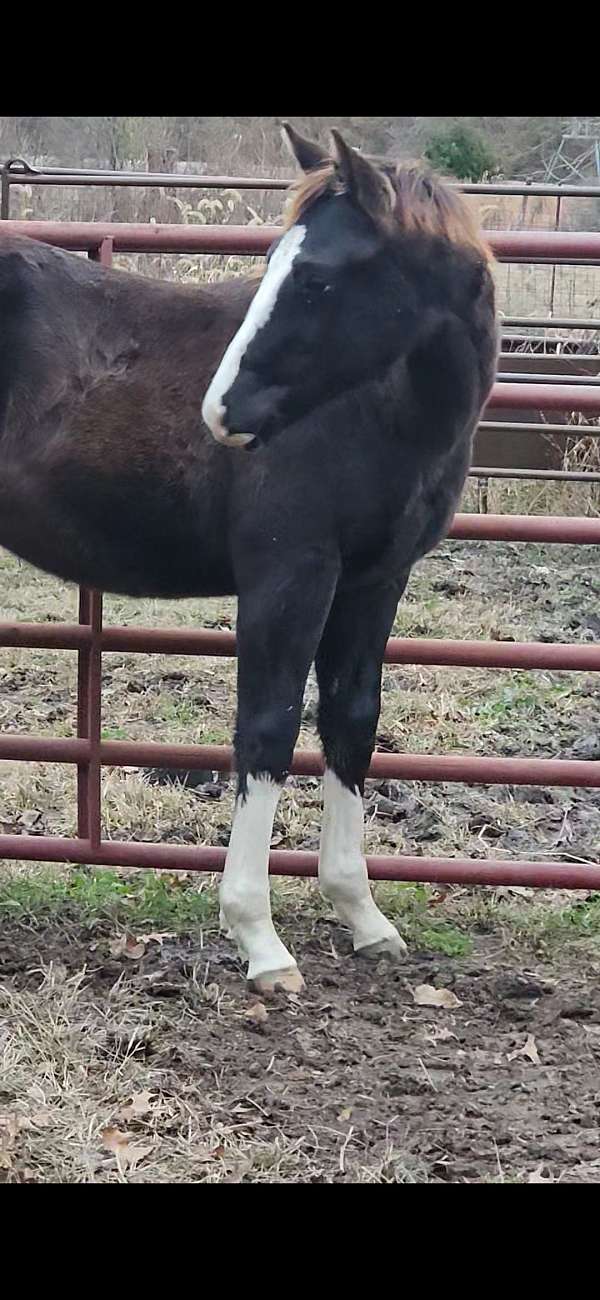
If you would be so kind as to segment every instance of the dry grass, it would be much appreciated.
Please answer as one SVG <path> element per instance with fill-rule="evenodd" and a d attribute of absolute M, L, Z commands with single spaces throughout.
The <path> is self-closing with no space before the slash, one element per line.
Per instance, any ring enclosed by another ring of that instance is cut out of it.
<path fill-rule="evenodd" d="M 250 1104 L 228 1107 L 220 1100 L 218 1080 L 207 1081 L 204 1071 L 173 1093 L 166 1069 L 149 1063 L 144 1049 L 159 1024 L 163 1054 L 186 1037 L 191 1021 L 198 1019 L 198 1008 L 176 1001 L 170 1005 L 149 1003 L 143 1010 L 132 1009 L 130 988 L 118 978 L 99 1006 L 87 993 L 85 970 L 71 976 L 58 964 L 39 970 L 39 981 L 29 992 L 0 989 L 3 1034 L 0 1040 L 0 1070 L 3 1092 L 15 1098 L 8 1111 L 0 1112 L 0 1168 L 10 1174 L 16 1159 L 20 1168 L 19 1181 L 110 1182 L 196 1182 L 298 1180 L 310 1166 L 301 1143 L 292 1143 L 276 1132 L 267 1140 L 257 1138 L 257 1111 Z M 217 1007 L 222 1020 L 245 1013 L 212 982 L 208 987 L 197 970 L 194 985 L 199 1003 Z"/>
<path fill-rule="evenodd" d="M 364 1143 L 357 1137 L 348 1151 L 353 1131 L 341 1123 L 333 1130 L 335 1153 L 332 1160 L 331 1134 L 315 1112 L 304 1136 L 291 1138 L 278 1124 L 265 1123 L 265 1108 L 253 1098 L 251 1087 L 235 1101 L 224 1097 L 218 1072 L 206 1072 L 201 1059 L 182 1087 L 182 1077 L 162 1064 L 196 1027 L 205 1007 L 225 1032 L 247 1022 L 248 1007 L 223 992 L 215 982 L 204 983 L 201 970 L 194 971 L 189 998 L 132 1010 L 130 987 L 118 979 L 99 1004 L 90 1000 L 84 970 L 69 977 L 64 967 L 51 965 L 39 971 L 36 986 L 24 993 L 0 987 L 0 1076 L 4 1095 L 11 1098 L 10 1108 L 0 1108 L 0 1180 L 24 1182 L 104 1183 L 216 1182 L 334 1182 L 333 1173 L 348 1174 L 353 1182 L 428 1182 L 424 1164 L 383 1137 L 376 1159 L 364 1159 Z M 159 1029 L 162 1062 L 153 1067 L 146 1050 Z M 271 1068 L 275 1096 L 282 1086 L 281 1072 Z"/>
<path fill-rule="evenodd" d="M 209 895 L 186 912 L 190 886 L 174 879 L 161 896 L 151 896 L 154 873 L 131 880 L 116 873 L 78 872 L 69 880 L 35 870 L 4 880 L 0 895 L 4 942 L 0 1005 L 0 1182 L 116 1183 L 197 1182 L 362 1182 L 497 1181 L 498 1141 L 503 1143 L 500 1181 L 536 1181 L 542 1141 L 553 1154 L 543 1169 L 548 1181 L 598 1181 L 596 1162 L 588 1131 L 548 1123 L 548 1108 L 557 1109 L 557 1061 L 584 1127 L 596 1084 L 594 1061 L 600 1044 L 592 1021 L 580 1074 L 572 1031 L 562 1017 L 597 1013 L 584 980 L 597 984 L 600 922 L 597 905 L 584 898 L 569 903 L 550 894 L 532 909 L 538 929 L 533 943 L 532 912 L 525 900 L 506 890 L 484 899 L 458 889 L 436 904 L 423 889 L 380 887 L 380 902 L 400 921 L 420 956 L 400 975 L 379 969 L 374 980 L 352 966 L 309 886 L 286 883 L 275 892 L 293 933 L 302 933 L 309 992 L 300 1000 L 282 998 L 266 1007 L 245 992 L 238 968 L 215 938 L 216 914 Z M 527 1087 L 527 1067 L 510 1064 L 524 1039 L 522 1002 L 497 1021 L 507 983 L 519 980 L 547 994 L 562 986 L 551 1021 L 546 1010 L 535 1030 L 542 1057 L 537 1101 L 520 1106 L 514 1088 Z M 432 979 L 443 986 L 458 979 L 459 1011 L 451 1016 L 413 1006 L 412 987 Z M 465 1103 L 468 1115 L 489 1114 L 491 1125 L 466 1118 L 462 1145 L 451 1138 Z M 127 933 L 135 935 L 135 958 L 120 956 Z M 469 957 L 465 928 L 479 937 L 476 956 Z M 453 925 L 464 947 L 440 944 Z M 506 1123 L 511 1114 L 516 1141 L 507 1151 Z M 432 965 L 431 950 L 444 954 Z"/>

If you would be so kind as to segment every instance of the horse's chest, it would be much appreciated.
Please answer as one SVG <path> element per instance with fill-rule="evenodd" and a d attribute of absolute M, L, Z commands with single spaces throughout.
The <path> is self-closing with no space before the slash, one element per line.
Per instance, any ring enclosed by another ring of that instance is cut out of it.
<path fill-rule="evenodd" d="M 379 478 L 376 489 L 355 498 L 356 506 L 354 514 L 345 521 L 343 554 L 345 570 L 348 580 L 363 582 L 379 581 L 386 582 L 402 578 L 414 563 L 438 542 L 446 530 L 460 486 L 451 474 L 446 480 L 433 481 L 429 475 L 417 472 L 401 475 L 390 474 L 386 483 Z"/>

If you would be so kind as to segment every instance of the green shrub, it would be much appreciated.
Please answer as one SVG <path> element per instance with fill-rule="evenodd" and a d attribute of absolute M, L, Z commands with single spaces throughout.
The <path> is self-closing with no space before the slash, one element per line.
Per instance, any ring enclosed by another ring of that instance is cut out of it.
<path fill-rule="evenodd" d="M 496 159 L 484 140 L 475 130 L 463 125 L 456 125 L 439 128 L 429 139 L 424 152 L 427 159 L 437 171 L 454 176 L 463 181 L 479 182 L 497 168 Z"/>

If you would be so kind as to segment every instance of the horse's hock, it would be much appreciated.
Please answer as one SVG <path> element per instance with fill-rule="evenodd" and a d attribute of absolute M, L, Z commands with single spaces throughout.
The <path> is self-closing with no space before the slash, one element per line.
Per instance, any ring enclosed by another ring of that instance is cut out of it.
<path fill-rule="evenodd" d="M 102 626 L 102 594 L 81 589 L 78 624 L 0 623 L 0 646 L 76 651 L 78 658 L 77 737 L 43 738 L 7 734 L 0 736 L 0 759 L 69 763 L 77 767 L 78 835 L 73 839 L 26 835 L 0 835 L 0 856 L 12 859 L 212 871 L 224 866 L 225 849 L 102 839 L 101 768 L 134 764 L 162 768 L 231 770 L 232 757 L 230 748 L 101 740 L 101 680 L 103 651 L 230 656 L 236 655 L 233 633 Z M 552 433 L 561 434 L 566 416 L 576 411 L 592 417 L 600 414 L 600 357 L 580 357 L 579 365 L 558 358 L 502 354 L 498 378 L 478 438 L 475 461 L 481 470 L 501 465 L 550 473 L 557 463 L 552 452 L 539 464 L 539 421 L 550 417 Z M 68 249 L 87 252 L 89 256 L 109 266 L 113 252 L 264 254 L 275 234 L 263 228 L 19 222 L 4 221 L 0 229 L 22 234 Z M 600 787 L 600 766 L 594 761 L 375 753 L 370 770 L 372 777 L 496 784 Z M 368 858 L 372 879 L 600 889 L 600 864 L 410 857 Z M 474 667 L 600 671 L 600 645 L 391 639 L 385 662 Z M 600 520 L 591 518 L 456 515 L 450 537 L 466 540 L 583 544 L 600 544 Z M 600 234 L 519 231 L 494 233 L 488 239 L 497 257 L 504 261 L 600 263 Z M 316 875 L 317 855 L 307 852 L 273 851 L 269 867 L 275 874 Z M 298 774 L 321 774 L 323 761 L 317 752 L 297 751 L 292 770 Z M 506 421 L 510 439 L 501 429 Z"/>

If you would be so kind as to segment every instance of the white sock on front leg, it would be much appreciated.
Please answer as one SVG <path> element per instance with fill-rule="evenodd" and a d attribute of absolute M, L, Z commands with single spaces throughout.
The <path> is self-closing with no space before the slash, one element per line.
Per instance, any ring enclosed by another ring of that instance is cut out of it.
<path fill-rule="evenodd" d="M 375 945 L 381 945 L 382 949 L 399 956 L 406 952 L 406 947 L 397 930 L 376 905 L 372 896 L 363 849 L 364 827 L 364 810 L 361 796 L 344 785 L 331 769 L 326 768 L 324 779 L 324 806 L 319 865 L 319 880 L 321 891 L 331 902 L 339 918 L 352 932 L 355 952 L 370 949 Z"/>
<path fill-rule="evenodd" d="M 247 978 L 266 993 L 278 984 L 292 992 L 302 988 L 302 979 L 294 959 L 277 935 L 271 916 L 268 862 L 273 822 L 282 787 L 269 778 L 248 776 L 246 798 L 238 797 L 220 892 L 221 926 L 237 942 L 240 953 L 248 962 Z"/>

